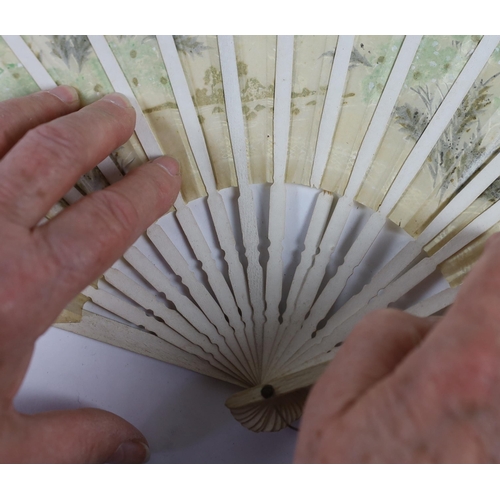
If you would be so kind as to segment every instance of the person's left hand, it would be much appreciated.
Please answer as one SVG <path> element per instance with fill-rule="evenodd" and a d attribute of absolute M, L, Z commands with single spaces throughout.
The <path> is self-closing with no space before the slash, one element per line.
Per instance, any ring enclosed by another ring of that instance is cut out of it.
<path fill-rule="evenodd" d="M 68 302 L 116 261 L 152 222 L 168 211 L 180 189 L 179 167 L 173 159 L 162 157 L 135 170 L 113 186 L 86 197 L 44 225 L 37 225 L 50 209 L 79 179 L 131 136 L 135 126 L 135 112 L 123 95 L 112 94 L 80 110 L 78 95 L 72 87 L 59 87 L 54 90 L 0 103 L 0 462 L 142 462 L 148 459 L 147 440 L 137 429 L 116 415 L 96 409 L 54 412 L 30 416 L 17 413 L 13 406 L 13 399 L 23 379 L 33 352 L 35 340 L 48 328 Z"/>

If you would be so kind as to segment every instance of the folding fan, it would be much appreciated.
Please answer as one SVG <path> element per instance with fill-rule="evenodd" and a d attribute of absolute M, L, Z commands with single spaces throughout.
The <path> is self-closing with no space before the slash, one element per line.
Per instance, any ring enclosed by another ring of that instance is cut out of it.
<path fill-rule="evenodd" d="M 358 320 L 370 310 L 392 306 L 423 316 L 438 313 L 451 304 L 464 277 L 480 254 L 487 237 L 500 228 L 500 155 L 500 49 L 498 36 L 187 36 L 5 36 L 0 41 L 0 99 L 6 99 L 64 83 L 78 88 L 85 104 L 115 90 L 127 94 L 137 112 L 136 135 L 88 174 L 47 215 L 48 219 L 90 192 L 105 187 L 148 159 L 166 153 L 180 161 L 183 187 L 172 211 L 154 224 L 101 279 L 84 290 L 61 315 L 56 326 L 241 386 L 244 390 L 230 398 L 226 404 L 241 424 L 255 431 L 276 431 L 299 418 L 308 388 L 317 379 Z"/>

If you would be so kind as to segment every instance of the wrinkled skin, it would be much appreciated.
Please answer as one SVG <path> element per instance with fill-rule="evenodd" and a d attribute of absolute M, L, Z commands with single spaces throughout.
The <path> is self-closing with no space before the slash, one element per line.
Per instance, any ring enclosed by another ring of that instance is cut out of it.
<path fill-rule="evenodd" d="M 42 226 L 37 224 L 55 203 L 74 185 L 81 175 L 90 170 L 130 137 L 135 126 L 135 111 L 120 95 L 113 94 L 81 110 L 77 93 L 71 87 L 60 87 L 55 90 L 0 103 L 0 462 L 60 462 L 143 462 L 148 459 L 149 451 L 146 439 L 137 429 L 116 415 L 95 409 L 57 412 L 28 416 L 17 413 L 12 403 L 27 369 L 36 339 L 50 326 L 67 303 L 115 262 L 152 222 L 168 211 L 179 191 L 180 179 L 176 162 L 164 157 L 135 170 L 113 186 L 85 198 Z"/>
<path fill-rule="evenodd" d="M 455 463 L 500 462 L 500 235 L 494 235 L 487 243 L 484 253 L 462 286 L 455 303 L 442 318 L 419 319 L 397 310 L 386 310 L 371 313 L 357 325 L 312 391 L 306 405 L 295 460 L 301 463 L 375 462 L 392 463 L 436 462 Z"/>

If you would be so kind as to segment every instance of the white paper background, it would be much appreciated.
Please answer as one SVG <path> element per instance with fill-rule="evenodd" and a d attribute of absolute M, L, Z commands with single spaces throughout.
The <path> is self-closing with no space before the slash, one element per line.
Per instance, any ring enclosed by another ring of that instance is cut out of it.
<path fill-rule="evenodd" d="M 150 463 L 287 463 L 292 461 L 297 432 L 287 429 L 279 433 L 256 434 L 243 428 L 232 416 L 224 404 L 225 400 L 239 389 L 231 385 L 152 359 L 67 332 L 52 328 L 37 343 L 35 353 L 26 378 L 15 402 L 18 411 L 29 413 L 53 410 L 95 407 L 114 412 L 136 426 L 148 439 L 152 453 Z"/>

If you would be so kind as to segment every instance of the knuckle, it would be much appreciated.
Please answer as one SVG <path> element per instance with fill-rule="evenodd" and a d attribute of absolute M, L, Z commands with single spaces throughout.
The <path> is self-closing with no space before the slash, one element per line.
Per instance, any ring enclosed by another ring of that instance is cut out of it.
<path fill-rule="evenodd" d="M 112 234 L 126 235 L 136 231 L 138 227 L 140 219 L 137 208 L 133 202 L 125 195 L 118 190 L 108 189 L 102 192 L 95 193 L 93 202 L 99 213 L 99 217 L 108 230 Z"/>
<path fill-rule="evenodd" d="M 136 207 L 123 194 L 116 191 L 107 190 L 87 196 L 93 200 L 87 207 L 87 220 L 91 220 L 94 227 L 92 240 L 87 246 L 65 240 L 63 245 L 53 247 L 51 254 L 59 271 L 60 281 L 71 287 L 72 282 L 81 282 L 83 277 L 88 277 L 88 282 L 95 278 L 93 270 L 89 275 L 89 270 L 104 269 L 113 262 L 108 262 L 112 254 L 118 249 L 132 243 L 135 238 L 139 236 L 139 217 Z"/>
<path fill-rule="evenodd" d="M 65 161 L 72 161 L 76 160 L 76 153 L 79 142 L 78 136 L 76 131 L 68 127 L 62 127 L 52 123 L 48 123 L 39 126 L 29 131 L 26 135 L 26 141 L 36 149 L 39 156 L 46 156 L 53 160 L 55 158 Z"/>

